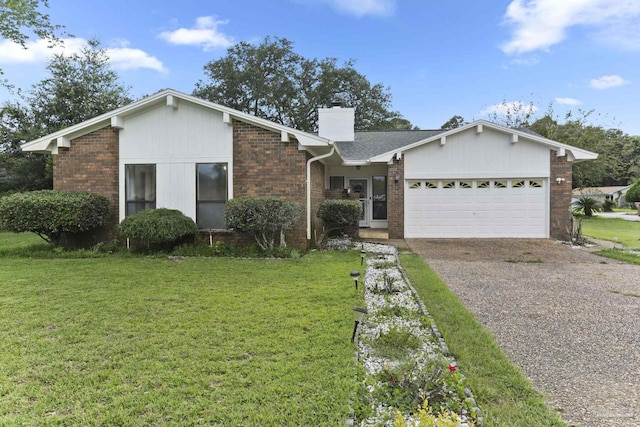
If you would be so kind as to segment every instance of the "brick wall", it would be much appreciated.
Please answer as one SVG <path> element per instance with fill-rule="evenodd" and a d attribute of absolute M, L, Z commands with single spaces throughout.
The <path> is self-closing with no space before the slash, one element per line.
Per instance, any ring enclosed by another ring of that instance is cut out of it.
<path fill-rule="evenodd" d="M 70 148 L 59 148 L 59 154 L 53 156 L 53 175 L 54 189 L 66 191 L 85 191 L 103 195 L 109 200 L 111 209 L 110 228 L 105 234 L 97 235 L 90 238 L 97 241 L 115 237 L 115 228 L 118 224 L 119 206 L 118 192 L 119 188 L 119 141 L 117 129 L 106 127 L 72 140 Z"/>
<path fill-rule="evenodd" d="M 281 134 L 270 131 L 242 122 L 233 120 L 233 155 L 234 159 L 233 182 L 234 198 L 250 196 L 264 197 L 269 196 L 281 197 L 301 203 L 306 208 L 306 168 L 307 152 L 298 150 L 298 142 L 293 139 L 289 142 L 281 142 Z M 301 221 L 287 235 L 287 245 L 306 248 L 306 210 L 305 210 Z M 318 193 L 318 177 L 314 176 L 312 184 L 312 203 L 314 199 L 314 192 Z M 320 175 L 319 166 L 313 168 L 314 175 Z M 324 186 L 324 177 L 322 168 L 322 189 Z M 315 201 L 319 203 L 317 197 Z"/>
<path fill-rule="evenodd" d="M 393 164 L 388 165 L 388 217 L 388 233 L 390 239 L 404 239 L 404 157 L 400 160 L 393 160 Z M 395 179 L 398 174 L 399 180 L 396 184 Z"/>
<path fill-rule="evenodd" d="M 570 236 L 569 231 L 571 228 L 571 215 L 569 211 L 571 203 L 572 181 L 572 162 L 568 161 L 566 156 L 558 157 L 556 151 L 551 151 L 550 158 L 550 179 L 549 183 L 550 189 L 550 237 L 561 240 L 569 240 Z M 557 182 L 557 178 L 564 178 L 564 181 L 559 184 Z"/>

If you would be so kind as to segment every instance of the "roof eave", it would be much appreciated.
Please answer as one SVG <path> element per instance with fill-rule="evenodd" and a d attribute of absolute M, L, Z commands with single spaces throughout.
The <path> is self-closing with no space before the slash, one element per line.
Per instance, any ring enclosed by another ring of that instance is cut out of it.
<path fill-rule="evenodd" d="M 250 123 L 259 127 L 295 137 L 303 147 L 325 147 L 333 144 L 330 140 L 282 125 L 208 101 L 170 89 L 166 89 L 132 103 L 96 117 L 20 145 L 23 151 L 46 153 L 53 153 L 58 145 L 50 142 L 63 138 L 76 138 L 112 123 L 110 118 L 118 116 L 125 117 L 133 112 L 171 96 L 224 113 L 238 120 Z"/>
<path fill-rule="evenodd" d="M 379 155 L 371 158 L 370 162 L 387 162 L 391 161 L 394 155 L 399 152 L 401 153 L 424 144 L 439 140 L 453 134 L 465 131 L 469 129 L 480 125 L 504 132 L 511 133 L 547 146 L 551 148 L 559 149 L 563 149 L 571 154 L 571 161 L 578 162 L 596 159 L 599 154 L 586 150 L 565 144 L 515 129 L 507 128 L 485 120 L 478 120 L 460 127 L 438 134 Z"/>

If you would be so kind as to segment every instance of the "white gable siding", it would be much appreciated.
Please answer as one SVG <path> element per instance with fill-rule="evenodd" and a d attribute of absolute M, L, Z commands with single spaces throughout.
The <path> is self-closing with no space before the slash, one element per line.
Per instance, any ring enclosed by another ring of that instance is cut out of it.
<path fill-rule="evenodd" d="M 187 102 L 180 102 L 177 109 L 164 105 L 155 106 L 124 118 L 123 128 L 119 133 L 120 169 L 120 220 L 125 217 L 125 164 L 156 164 L 156 206 L 177 209 L 196 221 L 196 163 L 228 163 L 228 170 L 232 171 L 233 130 L 231 125 L 223 123 L 222 113 Z M 228 182 L 229 199 L 232 197 L 233 178 L 230 172 Z"/>
<path fill-rule="evenodd" d="M 410 179 L 433 178 L 484 178 L 539 177 L 548 177 L 550 173 L 549 148 L 539 144 L 528 141 L 521 137 L 519 141 L 512 144 L 510 134 L 497 131 L 485 127 L 483 133 L 476 133 L 476 126 L 464 132 L 447 136 L 445 145 L 441 145 L 438 140 L 428 143 L 405 152 L 405 178 Z"/>

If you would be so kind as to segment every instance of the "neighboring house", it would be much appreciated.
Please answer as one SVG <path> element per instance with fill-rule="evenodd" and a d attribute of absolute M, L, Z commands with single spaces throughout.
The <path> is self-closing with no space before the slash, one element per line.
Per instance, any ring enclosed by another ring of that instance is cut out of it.
<path fill-rule="evenodd" d="M 590 197 L 596 200 L 602 204 L 605 200 L 609 200 L 613 202 L 619 207 L 626 206 L 627 204 L 625 197 L 626 193 L 631 186 L 630 184 L 626 186 L 593 187 L 577 188 L 572 191 L 572 203 L 576 202 L 581 197 L 585 196 Z"/>
<path fill-rule="evenodd" d="M 53 154 L 54 189 L 81 190 L 103 194 L 112 202 L 114 226 L 125 217 L 141 210 L 162 207 L 178 209 L 195 220 L 201 230 L 211 230 L 220 239 L 238 239 L 237 234 L 227 232 L 222 214 L 227 199 L 245 196 L 277 196 L 300 202 L 305 206 L 305 214 L 298 227 L 291 231 L 287 240 L 291 244 L 304 247 L 311 241 L 318 223 L 315 214 L 318 204 L 326 198 L 346 197 L 347 189 L 359 195 L 363 208 L 360 227 L 388 229 L 389 238 L 436 237 L 495 237 L 566 238 L 570 220 L 572 162 L 595 159 L 595 153 L 549 140 L 531 132 L 510 129 L 484 121 L 477 121 L 453 130 L 419 131 L 354 132 L 354 109 L 337 107 L 319 109 L 319 133 L 310 134 L 175 91 L 167 89 L 114 111 L 24 144 L 22 150 Z"/>

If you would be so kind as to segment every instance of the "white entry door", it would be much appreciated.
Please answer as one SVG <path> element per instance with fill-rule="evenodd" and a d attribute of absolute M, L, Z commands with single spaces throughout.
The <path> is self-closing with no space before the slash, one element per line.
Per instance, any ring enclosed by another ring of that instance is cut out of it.
<path fill-rule="evenodd" d="M 349 187 L 352 193 L 359 193 L 359 199 L 361 203 L 362 209 L 361 216 L 359 224 L 360 227 L 370 227 L 369 195 L 369 178 L 350 178 L 349 181 Z"/>

